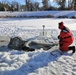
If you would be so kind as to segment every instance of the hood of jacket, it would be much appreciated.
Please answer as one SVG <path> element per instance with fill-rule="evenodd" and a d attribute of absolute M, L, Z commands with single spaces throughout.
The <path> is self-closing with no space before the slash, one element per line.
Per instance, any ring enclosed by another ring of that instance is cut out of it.
<path fill-rule="evenodd" d="M 59 28 L 61 30 L 65 27 L 63 22 L 60 22 L 59 25 L 58 29 Z"/>

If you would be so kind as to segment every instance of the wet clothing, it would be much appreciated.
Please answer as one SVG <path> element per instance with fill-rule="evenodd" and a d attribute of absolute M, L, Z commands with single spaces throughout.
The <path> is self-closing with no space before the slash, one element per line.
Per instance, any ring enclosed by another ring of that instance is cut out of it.
<path fill-rule="evenodd" d="M 74 37 L 70 29 L 64 26 L 63 22 L 60 26 L 59 24 L 59 28 L 61 31 L 59 37 L 58 35 L 59 41 L 59 43 L 60 47 L 59 47 L 61 51 L 69 51 L 69 47 L 74 41 Z"/>

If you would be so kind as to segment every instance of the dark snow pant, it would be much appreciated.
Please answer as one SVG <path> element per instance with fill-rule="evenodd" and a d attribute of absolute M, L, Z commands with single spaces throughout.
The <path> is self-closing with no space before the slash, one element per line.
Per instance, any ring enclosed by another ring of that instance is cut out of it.
<path fill-rule="evenodd" d="M 64 43 L 60 44 L 60 48 L 59 49 L 64 52 L 69 51 L 69 47 L 72 43 L 72 41 L 68 41 L 70 42 L 62 42 Z"/>

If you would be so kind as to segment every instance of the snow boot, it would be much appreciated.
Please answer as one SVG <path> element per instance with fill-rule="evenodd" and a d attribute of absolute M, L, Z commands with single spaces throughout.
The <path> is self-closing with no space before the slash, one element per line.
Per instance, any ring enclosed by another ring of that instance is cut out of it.
<path fill-rule="evenodd" d="M 69 50 L 72 50 L 72 53 L 75 53 L 75 46 L 71 46 L 70 45 Z"/>

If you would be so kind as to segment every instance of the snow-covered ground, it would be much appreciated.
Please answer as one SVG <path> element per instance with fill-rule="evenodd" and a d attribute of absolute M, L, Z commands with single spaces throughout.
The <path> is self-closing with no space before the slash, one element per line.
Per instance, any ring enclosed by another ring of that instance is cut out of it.
<path fill-rule="evenodd" d="M 75 54 L 71 56 L 69 54 L 65 55 L 67 54 L 57 57 L 57 58 L 50 54 L 50 51 L 58 49 L 58 47 L 56 47 L 56 46 L 51 49 L 47 51 L 43 50 L 42 48 L 40 49 L 36 49 L 35 51 L 31 52 L 27 52 L 15 50 L 9 50 L 7 47 L 7 43 L 6 45 L 4 44 L 5 46 L 0 47 L 0 75 L 14 75 L 12 74 L 17 75 L 76 75 L 76 52 Z M 9 41 L 10 37 L 20 36 L 23 40 L 25 40 L 29 39 L 31 42 L 31 40 L 36 41 L 42 43 L 50 43 L 51 45 L 52 38 L 54 42 L 59 40 L 57 38 L 57 37 L 59 33 L 58 27 L 58 23 L 62 21 L 64 22 L 65 26 L 69 27 L 72 30 L 76 40 L 76 19 L 53 19 L 55 18 L 50 19 L 46 18 L 47 19 L 21 19 L 17 18 L 17 19 L 12 18 L 14 19 L 8 18 L 9 19 L 5 18 L 5 19 L 0 18 L 0 40 L 4 40 Z M 43 36 L 42 32 L 43 34 L 43 25 L 45 25 L 45 32 L 44 36 Z"/>
<path fill-rule="evenodd" d="M 0 16 L 42 16 L 53 15 L 54 17 L 63 16 L 68 16 L 69 17 L 76 16 L 76 11 L 37 11 L 27 12 L 29 11 L 23 12 L 9 12 L 5 11 L 7 12 L 0 12 Z"/>

